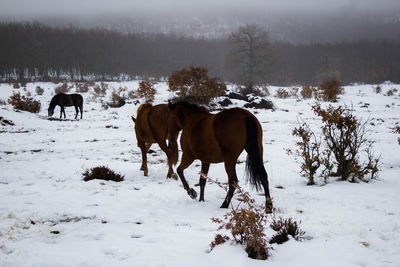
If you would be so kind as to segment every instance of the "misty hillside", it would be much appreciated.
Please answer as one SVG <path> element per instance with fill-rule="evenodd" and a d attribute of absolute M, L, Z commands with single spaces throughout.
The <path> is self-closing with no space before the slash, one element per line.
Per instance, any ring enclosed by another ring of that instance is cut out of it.
<path fill-rule="evenodd" d="M 111 4 L 106 1 L 99 2 L 92 0 L 82 2 L 76 0 L 54 4 L 52 1 L 44 0 L 33 2 L 25 0 L 12 1 L 7 0 L 0 2 L 0 21 L 21 22 L 36 21 L 46 25 L 62 27 L 71 25 L 81 28 L 101 28 L 118 31 L 124 33 L 159 33 L 183 35 L 187 37 L 206 38 L 223 38 L 236 29 L 241 25 L 250 24 L 260 25 L 269 31 L 273 41 L 284 41 L 298 44 L 310 43 L 354 41 L 364 39 L 373 41 L 379 39 L 396 40 L 400 39 L 400 3 L 396 0 L 351 0 L 325 1 L 322 5 L 319 1 L 311 0 L 302 0 L 298 1 L 284 0 L 277 2 L 272 2 L 252 0 L 248 1 L 237 0 L 229 1 L 189 1 L 181 2 L 174 0 L 158 1 L 154 0 L 148 1 L 115 1 Z"/>

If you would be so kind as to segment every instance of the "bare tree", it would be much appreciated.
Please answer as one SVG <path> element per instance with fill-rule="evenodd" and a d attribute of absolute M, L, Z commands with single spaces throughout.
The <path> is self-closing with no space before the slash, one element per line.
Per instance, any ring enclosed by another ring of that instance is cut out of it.
<path fill-rule="evenodd" d="M 268 32 L 257 25 L 250 24 L 240 27 L 238 30 L 232 33 L 229 38 L 231 49 L 227 57 L 227 66 L 230 70 L 234 71 L 237 76 L 238 82 L 244 85 L 248 90 L 252 91 L 257 84 L 264 83 L 267 81 L 271 63 L 270 41 L 269 40 Z"/>

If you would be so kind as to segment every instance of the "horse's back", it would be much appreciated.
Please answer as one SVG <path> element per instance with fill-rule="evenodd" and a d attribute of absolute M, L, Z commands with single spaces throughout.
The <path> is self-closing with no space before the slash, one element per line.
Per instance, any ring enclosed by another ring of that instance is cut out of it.
<path fill-rule="evenodd" d="M 137 111 L 137 116 L 135 126 L 135 130 L 137 137 L 141 139 L 146 142 L 153 143 L 157 142 L 157 139 L 161 141 L 167 137 L 167 125 L 168 107 L 166 104 L 162 104 L 154 106 L 148 102 L 144 104 L 140 105 Z"/>
<path fill-rule="evenodd" d="M 57 105 L 66 106 L 82 106 L 83 104 L 83 99 L 82 95 L 78 94 L 70 94 L 60 93 L 56 95 L 55 95 L 52 100 L 53 102 L 54 100 Z"/>
<path fill-rule="evenodd" d="M 168 112 L 169 114 L 168 105 L 166 104 L 158 104 L 160 105 L 153 106 L 149 114 L 149 125 L 152 131 L 153 136 L 156 140 L 160 141 L 166 139 L 168 134 Z"/>
<path fill-rule="evenodd" d="M 204 115 L 196 120 L 191 126 L 187 127 L 183 134 L 184 141 L 187 150 L 190 150 L 193 155 L 197 158 L 211 163 L 222 162 L 229 155 L 239 156 L 245 147 L 247 140 L 246 118 L 252 116 L 251 113 L 243 109 L 237 108 L 233 108 L 214 114 Z"/>
<path fill-rule="evenodd" d="M 78 94 L 72 94 L 70 95 L 73 101 L 74 105 L 82 105 L 83 103 L 83 99 L 82 95 Z"/>
<path fill-rule="evenodd" d="M 246 145 L 247 141 L 247 127 L 246 120 L 251 117 L 255 117 L 251 113 L 246 110 L 239 108 L 231 108 L 223 111 L 215 115 L 213 123 L 214 133 L 215 137 L 218 141 L 221 147 L 224 151 L 228 150 L 240 154 Z"/>

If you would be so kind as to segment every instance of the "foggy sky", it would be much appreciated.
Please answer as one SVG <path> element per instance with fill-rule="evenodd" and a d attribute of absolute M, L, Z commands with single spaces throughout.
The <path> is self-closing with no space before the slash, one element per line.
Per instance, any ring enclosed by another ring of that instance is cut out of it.
<path fill-rule="evenodd" d="M 105 14 L 109 15 L 130 14 L 180 15 L 206 15 L 209 13 L 223 15 L 232 12 L 236 12 L 248 13 L 255 12 L 302 13 L 327 13 L 344 12 L 351 13 L 376 12 L 380 13 L 385 12 L 393 12 L 393 10 L 400 10 L 400 0 L 163 0 L 48 0 L 0 0 L 0 16 L 5 17 L 10 17 L 16 19 L 35 18 L 43 16 L 93 16 Z"/>

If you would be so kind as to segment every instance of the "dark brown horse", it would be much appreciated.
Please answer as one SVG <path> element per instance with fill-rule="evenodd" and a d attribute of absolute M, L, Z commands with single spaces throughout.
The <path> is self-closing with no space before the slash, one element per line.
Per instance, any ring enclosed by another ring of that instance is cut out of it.
<path fill-rule="evenodd" d="M 263 162 L 262 129 L 260 124 L 256 117 L 248 111 L 240 108 L 227 109 L 216 114 L 212 114 L 205 108 L 182 101 L 173 104 L 169 103 L 170 118 L 182 131 L 181 139 L 182 159 L 177 171 L 185 189 L 192 198 L 196 198 L 197 194 L 195 190 L 190 188 L 184 176 L 183 172 L 195 159 L 199 159 L 202 163 L 200 179 L 200 196 L 199 201 L 204 201 L 204 190 L 206 183 L 206 177 L 209 169 L 210 163 L 215 163 L 224 162 L 225 168 L 229 181 L 229 190 L 221 208 L 228 208 L 236 186 L 238 181 L 235 168 L 237 160 L 242 151 L 246 150 L 248 154 L 246 164 L 246 172 L 251 184 L 258 190 L 262 186 L 264 190 L 266 201 L 266 207 L 269 212 L 272 208 L 272 203 L 269 192 L 267 173 L 264 167 Z"/>
<path fill-rule="evenodd" d="M 138 146 L 141 150 L 142 156 L 142 161 L 141 170 L 143 170 L 145 176 L 148 176 L 147 159 L 147 153 L 150 147 L 153 143 L 157 143 L 167 156 L 169 168 L 167 178 L 177 178 L 173 171 L 172 166 L 176 164 L 178 159 L 178 147 L 176 142 L 179 131 L 172 123 L 168 131 L 168 104 L 153 105 L 149 103 L 144 103 L 138 107 L 136 120 L 132 115 L 132 119 L 135 123 L 135 130 Z M 167 138 L 169 141 L 167 146 L 166 142 Z"/>
<path fill-rule="evenodd" d="M 50 103 L 48 110 L 48 116 L 52 116 L 54 114 L 54 110 L 57 105 L 59 105 L 61 109 L 60 112 L 60 119 L 62 118 L 62 114 L 64 114 L 64 118 L 66 118 L 65 110 L 64 107 L 74 106 L 76 111 L 75 119 L 77 119 L 78 113 L 79 113 L 78 108 L 79 108 L 81 114 L 81 118 L 82 120 L 83 110 L 83 99 L 81 95 L 79 94 L 69 94 L 59 93 L 53 97 Z"/>

